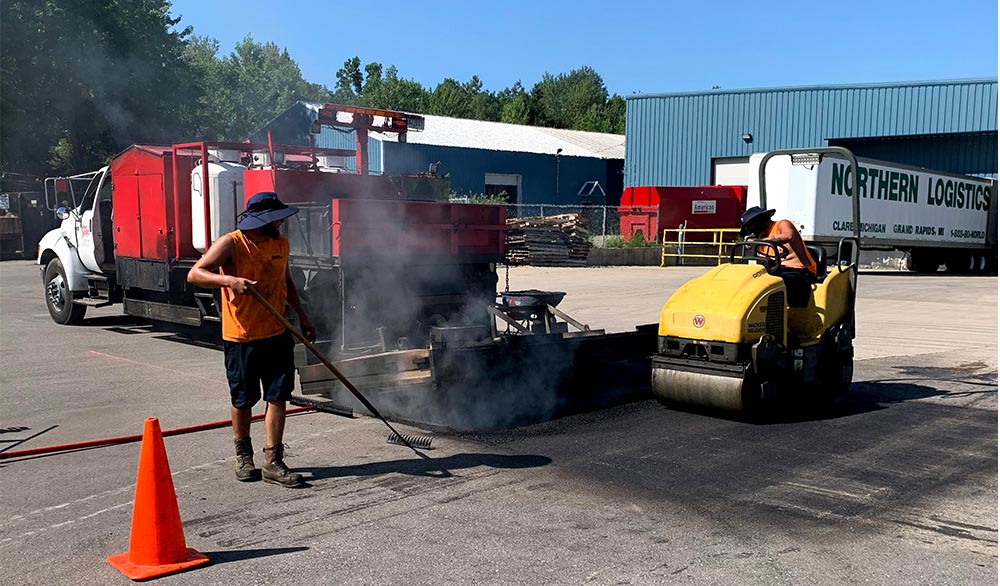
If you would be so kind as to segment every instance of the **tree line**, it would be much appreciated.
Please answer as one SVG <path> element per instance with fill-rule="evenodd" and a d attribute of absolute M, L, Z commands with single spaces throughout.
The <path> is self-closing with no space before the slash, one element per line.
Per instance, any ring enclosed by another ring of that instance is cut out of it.
<path fill-rule="evenodd" d="M 84 172 L 106 163 L 110 157 L 132 143 L 165 143 L 200 140 L 243 140 L 298 100 L 351 104 L 435 115 L 601 132 L 624 133 L 625 99 L 609 94 L 599 73 L 587 66 L 566 73 L 545 75 L 528 90 L 519 82 L 498 92 L 487 91 L 477 75 L 465 82 L 447 77 L 432 88 L 401 76 L 396 67 L 350 57 L 337 72 L 334 88 L 307 81 L 295 61 L 284 48 L 246 36 L 229 54 L 223 54 L 217 40 L 195 33 L 171 15 L 168 0 L 5 0 L 0 6 L 0 170 L 35 174 Z"/>

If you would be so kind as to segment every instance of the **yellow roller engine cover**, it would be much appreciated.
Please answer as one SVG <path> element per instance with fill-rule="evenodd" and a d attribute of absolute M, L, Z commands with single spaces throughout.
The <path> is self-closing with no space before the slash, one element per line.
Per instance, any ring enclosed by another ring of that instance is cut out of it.
<path fill-rule="evenodd" d="M 764 266 L 751 264 L 723 264 L 684 284 L 667 300 L 660 313 L 659 335 L 689 339 L 737 343 L 758 341 L 764 333 L 772 334 L 779 343 L 784 343 L 786 326 L 784 284 L 781 278 L 768 274 Z"/>

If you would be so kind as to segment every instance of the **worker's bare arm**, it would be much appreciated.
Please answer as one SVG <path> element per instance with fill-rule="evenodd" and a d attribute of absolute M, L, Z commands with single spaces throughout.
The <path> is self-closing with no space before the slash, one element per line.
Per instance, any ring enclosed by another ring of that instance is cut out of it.
<path fill-rule="evenodd" d="M 205 288 L 220 288 L 227 287 L 237 294 L 245 294 L 247 280 L 231 275 L 223 275 L 218 272 L 219 268 L 231 262 L 234 251 L 234 243 L 228 236 L 214 242 L 207 252 L 198 260 L 188 273 L 187 280 L 190 284 Z"/>
<path fill-rule="evenodd" d="M 781 244 L 786 244 L 792 241 L 794 236 L 797 232 L 793 224 L 787 220 L 779 220 L 777 223 L 777 231 L 769 239 Z"/>

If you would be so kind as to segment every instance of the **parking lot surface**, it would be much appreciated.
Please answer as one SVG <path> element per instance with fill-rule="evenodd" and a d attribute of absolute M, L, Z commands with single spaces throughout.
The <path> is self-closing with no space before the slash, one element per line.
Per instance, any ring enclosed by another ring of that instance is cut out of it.
<path fill-rule="evenodd" d="M 650 400 L 489 435 L 436 436 L 427 460 L 385 441 L 385 427 L 376 420 L 309 412 L 288 418 L 288 464 L 308 477 L 309 487 L 299 490 L 234 480 L 230 428 L 169 437 L 165 441 L 187 544 L 211 557 L 212 565 L 157 580 L 159 584 L 762 584 L 996 584 L 997 578 L 997 279 L 993 277 L 916 276 L 895 272 L 870 272 L 860 275 L 855 383 L 847 398 L 822 417 L 769 424 L 753 424 L 669 410 Z M 217 334 L 123 317 L 118 306 L 91 310 L 83 326 L 56 326 L 45 311 L 38 269 L 30 261 L 0 263 L 0 450 L 29 448 L 141 433 L 144 418 L 157 416 L 164 430 L 227 419 L 228 395 Z M 104 559 L 128 548 L 139 443 L 0 462 L 0 563 L 6 584 L 128 584 Z M 518 268 L 510 270 L 510 288 L 566 291 L 561 309 L 592 326 L 618 332 L 655 320 L 669 293 L 704 268 L 621 267 L 573 269 Z M 255 423 L 252 433 L 259 452 L 264 431 Z"/>

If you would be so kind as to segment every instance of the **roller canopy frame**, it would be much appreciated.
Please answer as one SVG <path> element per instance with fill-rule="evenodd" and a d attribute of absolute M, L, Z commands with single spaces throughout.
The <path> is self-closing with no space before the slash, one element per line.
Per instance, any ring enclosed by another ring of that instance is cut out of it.
<path fill-rule="evenodd" d="M 766 196 L 766 166 L 768 161 L 777 156 L 787 156 L 815 154 L 819 155 L 818 163 L 822 160 L 822 156 L 828 154 L 846 159 L 850 164 L 852 179 L 852 193 L 856 195 L 851 197 L 852 203 L 852 215 L 854 234 L 854 238 L 861 240 L 860 227 L 860 207 L 858 166 L 856 156 L 846 147 L 822 147 L 802 149 L 787 149 L 771 151 L 764 155 L 758 168 L 760 206 L 767 209 Z"/>
<path fill-rule="evenodd" d="M 767 208 L 766 191 L 766 166 L 768 161 L 777 156 L 812 155 L 818 155 L 817 165 L 824 155 L 830 155 L 847 160 L 850 166 L 852 181 L 852 219 L 854 236 L 841 239 L 838 244 L 838 257 L 836 269 L 842 271 L 852 271 L 849 304 L 849 316 L 852 339 L 856 334 L 856 326 L 855 313 L 859 250 L 862 243 L 860 228 L 861 213 L 860 208 L 858 164 L 855 155 L 846 147 L 831 146 L 801 149 L 781 149 L 768 152 L 763 157 L 758 168 L 759 194 L 761 208 Z M 847 242 L 851 244 L 850 257 L 850 262 L 844 265 L 844 246 Z"/>

